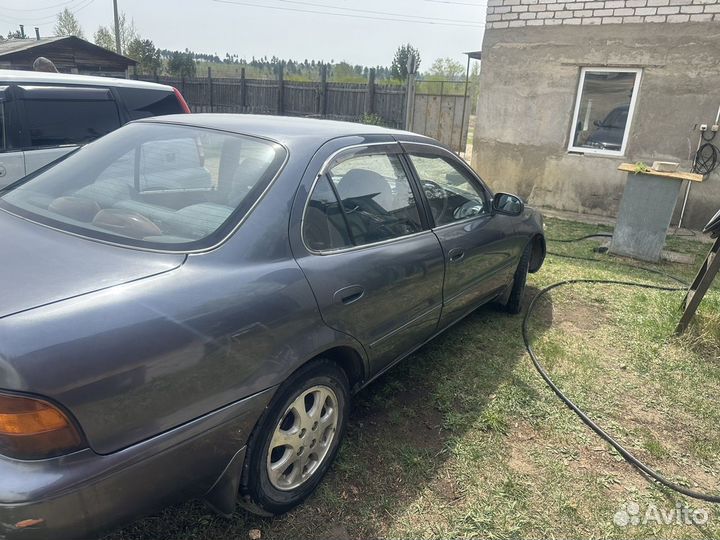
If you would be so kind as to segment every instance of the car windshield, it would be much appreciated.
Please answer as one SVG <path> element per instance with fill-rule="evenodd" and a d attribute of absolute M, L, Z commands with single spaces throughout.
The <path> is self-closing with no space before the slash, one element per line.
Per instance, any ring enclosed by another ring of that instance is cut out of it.
<path fill-rule="evenodd" d="M 10 186 L 0 196 L 0 209 L 45 225 L 81 235 L 131 246 L 174 251 L 192 250 L 211 246 L 225 236 L 250 209 L 278 172 L 285 158 L 285 149 L 278 144 L 259 138 L 199 128 L 156 123 L 138 123 L 128 125 L 80 149 L 65 159 Z"/>

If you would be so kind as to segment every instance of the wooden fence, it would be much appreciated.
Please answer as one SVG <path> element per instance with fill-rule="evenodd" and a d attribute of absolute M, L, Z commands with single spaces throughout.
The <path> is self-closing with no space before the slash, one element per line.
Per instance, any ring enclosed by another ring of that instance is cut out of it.
<path fill-rule="evenodd" d="M 370 115 L 387 127 L 402 128 L 405 122 L 405 100 L 406 90 L 404 86 L 376 84 L 372 75 L 367 84 L 327 82 L 324 78 L 317 82 L 286 81 L 281 77 L 275 80 L 248 79 L 244 77 L 232 78 L 195 77 L 190 78 L 140 76 L 139 79 L 169 84 L 179 89 L 193 112 L 219 112 L 265 114 L 330 118 L 351 121 L 368 120 Z"/>
<path fill-rule="evenodd" d="M 398 129 L 407 129 L 436 138 L 460 153 L 465 151 L 469 110 L 464 93 L 458 95 L 458 87 L 464 92 L 464 85 L 455 81 L 446 84 L 442 81 L 418 82 L 413 86 L 411 107 L 408 114 L 408 86 L 376 84 L 372 69 L 367 84 L 327 82 L 325 71 L 321 71 L 321 80 L 312 82 L 285 81 L 281 72 L 276 80 L 246 79 L 242 69 L 240 78 L 213 78 L 209 71 L 207 77 L 180 78 L 174 77 L 140 76 L 139 79 L 169 84 L 179 89 L 193 112 L 269 114 L 336 119 L 357 122 L 371 122 Z"/>

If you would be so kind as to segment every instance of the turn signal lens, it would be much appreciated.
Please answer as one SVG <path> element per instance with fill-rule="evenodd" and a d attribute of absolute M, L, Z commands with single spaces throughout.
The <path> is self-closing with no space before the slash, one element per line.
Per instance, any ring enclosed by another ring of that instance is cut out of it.
<path fill-rule="evenodd" d="M 49 458 L 75 451 L 84 447 L 84 440 L 78 430 L 62 411 L 50 403 L 40 399 L 4 394 L 0 394 L 0 453 L 12 458 L 29 460 Z"/>

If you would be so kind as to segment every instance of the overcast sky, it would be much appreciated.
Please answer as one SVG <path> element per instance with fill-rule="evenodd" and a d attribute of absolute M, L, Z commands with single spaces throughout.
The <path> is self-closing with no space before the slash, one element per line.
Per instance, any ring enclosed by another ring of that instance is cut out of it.
<path fill-rule="evenodd" d="M 400 44 L 410 42 L 420 50 L 424 68 L 428 68 L 435 58 L 449 56 L 462 60 L 463 52 L 480 49 L 484 30 L 486 0 L 222 0 L 152 0 L 118 0 L 119 8 L 132 18 L 141 36 L 152 39 L 157 47 L 218 54 L 222 58 L 227 51 L 248 58 L 274 55 L 284 59 L 346 60 L 352 64 L 389 65 L 394 51 Z M 43 36 L 52 35 L 55 14 L 66 6 L 77 14 L 86 36 L 89 40 L 99 25 L 112 23 L 112 0 L 0 0 L 0 31 L 4 35 L 24 22 L 27 35 L 34 35 L 33 27 L 38 25 Z"/>

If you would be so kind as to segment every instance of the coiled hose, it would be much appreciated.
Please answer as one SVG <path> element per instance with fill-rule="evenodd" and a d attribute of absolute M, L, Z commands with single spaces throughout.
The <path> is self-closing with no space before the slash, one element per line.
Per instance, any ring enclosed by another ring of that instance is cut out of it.
<path fill-rule="evenodd" d="M 687 488 L 665 477 L 643 462 L 594 421 L 559 388 L 545 368 L 532 347 L 529 330 L 529 323 L 538 301 L 552 290 L 565 286 L 577 284 L 606 284 L 664 291 L 686 291 L 688 286 L 682 279 L 651 268 L 628 264 L 616 263 L 620 265 L 661 275 L 683 285 L 682 287 L 657 285 L 637 282 L 618 280 L 590 279 L 570 279 L 552 284 L 544 288 L 531 300 L 522 323 L 522 331 L 525 347 L 536 369 L 545 382 L 562 401 L 589 427 L 600 437 L 612 446 L 626 461 L 657 482 L 672 490 L 692 498 L 714 503 L 720 503 L 720 496 L 704 493 Z M 568 243 L 580 241 L 595 237 L 612 237 L 611 234 L 601 233 L 568 240 L 556 240 L 548 239 L 549 242 L 561 242 Z M 571 256 L 548 252 L 549 255 L 573 259 L 597 262 L 596 259 Z"/>
<path fill-rule="evenodd" d="M 720 151 L 712 142 L 717 132 L 712 131 L 710 135 L 706 137 L 705 133 L 701 133 L 702 141 L 697 151 L 693 160 L 692 171 L 698 174 L 707 175 L 717 168 L 720 161 Z"/>

